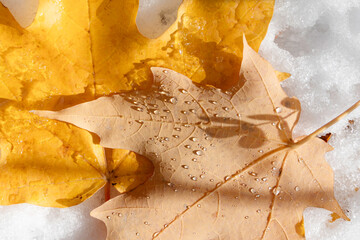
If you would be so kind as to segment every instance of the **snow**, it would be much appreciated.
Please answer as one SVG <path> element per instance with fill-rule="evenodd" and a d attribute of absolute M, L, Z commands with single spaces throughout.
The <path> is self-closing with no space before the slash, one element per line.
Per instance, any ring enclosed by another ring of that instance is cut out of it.
<path fill-rule="evenodd" d="M 302 104 L 302 113 L 300 121 L 294 133 L 298 136 L 310 133 L 333 118 L 346 109 L 360 98 L 360 0 L 349 0 L 345 1 L 331 0 L 304 0 L 300 1 L 292 0 L 277 0 L 273 19 L 270 25 L 267 36 L 260 49 L 260 53 L 279 70 L 291 73 L 292 77 L 281 84 L 288 94 L 299 98 Z M 360 188 L 360 108 L 326 131 L 333 134 L 329 143 L 336 149 L 326 155 L 327 160 L 334 170 L 335 174 L 335 196 L 351 221 L 349 222 L 339 219 L 332 223 L 330 213 L 324 209 L 308 208 L 304 213 L 306 236 L 308 240 L 328 239 L 335 240 L 345 239 L 350 240 L 360 239 L 360 191 L 355 191 L 355 188 Z M 103 202 L 103 192 L 101 190 L 91 198 L 80 205 L 65 209 L 45 208 L 24 204 L 9 206 L 0 206 L 0 239 L 5 240 L 78 240 L 83 239 L 94 240 L 105 239 L 106 231 L 103 223 L 90 217 L 89 212 Z M 173 0 L 174 4 L 168 4 L 165 9 L 167 13 L 172 9 L 176 9 L 178 0 Z M 153 6 L 151 0 L 142 0 L 143 5 Z M 154 33 L 149 34 L 160 35 L 164 28 Z M 153 1 L 166 2 L 162 0 L 152 0 Z"/>

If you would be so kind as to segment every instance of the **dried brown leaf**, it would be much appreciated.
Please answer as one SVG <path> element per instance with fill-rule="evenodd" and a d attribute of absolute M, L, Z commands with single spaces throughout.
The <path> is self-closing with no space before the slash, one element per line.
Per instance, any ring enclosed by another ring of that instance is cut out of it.
<path fill-rule="evenodd" d="M 134 91 L 108 97 L 104 97 L 57 112 L 35 111 L 39 115 L 65 121 L 98 134 L 104 147 L 129 149 L 152 160 L 155 169 L 152 178 L 134 190 L 114 198 L 92 212 L 93 216 L 106 222 L 109 239 L 294 239 L 304 239 L 304 233 L 302 212 L 308 206 L 325 208 L 337 214 L 342 218 L 347 219 L 333 195 L 333 171 L 324 159 L 324 154 L 332 149 L 326 142 L 311 135 L 296 140 L 292 139 L 292 131 L 298 120 L 301 108 L 298 99 L 288 97 L 282 89 L 273 67 L 248 46 L 245 40 L 244 54 L 239 81 L 232 91 L 224 92 L 216 88 L 197 85 L 185 76 L 165 68 L 151 68 L 154 75 L 153 88 L 142 91 Z"/>

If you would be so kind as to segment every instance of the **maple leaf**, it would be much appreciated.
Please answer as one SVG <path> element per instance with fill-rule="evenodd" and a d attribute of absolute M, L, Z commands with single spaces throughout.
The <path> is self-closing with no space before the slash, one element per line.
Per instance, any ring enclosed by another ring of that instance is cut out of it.
<path fill-rule="evenodd" d="M 270 64 L 249 47 L 245 40 L 244 53 L 239 82 L 229 91 L 222 91 L 217 88 L 196 85 L 187 77 L 168 69 L 155 67 L 151 69 L 154 75 L 152 88 L 145 90 L 128 92 L 108 97 L 104 97 L 56 112 L 48 111 L 34 111 L 38 115 L 71 123 L 96 134 L 100 137 L 100 144 L 105 147 L 129 149 L 151 159 L 154 165 L 154 174 L 149 180 L 132 191 L 112 199 L 90 213 L 95 217 L 104 221 L 108 230 L 108 239 L 202 239 L 300 239 L 304 237 L 302 212 L 307 207 L 321 207 L 333 212 L 344 219 L 348 219 L 339 206 L 333 194 L 333 171 L 324 159 L 324 154 L 332 149 L 325 141 L 314 137 L 327 126 L 322 127 L 311 135 L 293 140 L 292 131 L 298 121 L 301 107 L 298 100 L 287 96 L 280 86 L 275 71 Z M 345 114 L 360 105 L 360 101 L 349 110 L 330 123 L 334 123 Z"/>
<path fill-rule="evenodd" d="M 0 144 L 1 156 L 0 189 L 1 195 L 0 204 L 5 205 L 25 202 L 43 206 L 64 207 L 75 205 L 87 199 L 108 181 L 120 191 L 130 190 L 147 179 L 152 172 L 152 165 L 143 158 L 132 153 L 118 149 L 111 150 L 107 149 L 106 154 L 89 133 L 70 125 L 40 118 L 27 111 L 31 109 L 57 110 L 93 99 L 97 96 L 139 87 L 146 88 L 150 73 L 149 67 L 156 66 L 170 67 L 194 79 L 226 88 L 235 79 L 240 66 L 242 49 L 239 44 L 243 32 L 247 35 L 253 48 L 257 49 L 264 37 L 273 12 L 274 0 L 258 1 L 223 1 L 185 0 L 179 9 L 177 21 L 158 39 L 148 39 L 140 34 L 136 26 L 136 18 L 138 1 L 82 0 L 77 1 L 65 0 L 51 1 L 39 0 L 38 10 L 33 23 L 25 29 L 18 24 L 7 8 L 0 4 Z"/>

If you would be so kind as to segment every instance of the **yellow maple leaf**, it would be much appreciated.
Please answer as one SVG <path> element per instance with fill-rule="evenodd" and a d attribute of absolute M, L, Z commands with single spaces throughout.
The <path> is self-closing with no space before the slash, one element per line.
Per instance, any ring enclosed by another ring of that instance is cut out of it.
<path fill-rule="evenodd" d="M 161 66 L 171 68 L 197 81 L 225 88 L 236 82 L 240 67 L 242 52 L 242 34 L 245 33 L 250 45 L 257 50 L 264 37 L 273 12 L 274 0 L 223 1 L 185 0 L 178 11 L 178 17 L 174 24 L 157 39 L 149 39 L 141 35 L 136 27 L 137 1 L 82 0 L 78 1 L 62 0 L 56 1 L 40 0 L 37 14 L 33 23 L 27 29 L 21 28 L 6 8 L 0 4 L 0 145 L 1 157 L 0 190 L 3 194 L 0 200 L 0 204 L 5 205 L 26 202 L 44 206 L 64 207 L 74 205 L 84 201 L 108 181 L 120 191 L 126 191 L 145 181 L 152 172 L 152 165 L 145 159 L 123 150 L 112 150 L 105 153 L 90 134 L 73 126 L 39 118 L 28 112 L 29 109 L 57 110 L 92 99 L 98 96 L 135 88 L 145 88 L 151 77 L 150 66 Z"/>

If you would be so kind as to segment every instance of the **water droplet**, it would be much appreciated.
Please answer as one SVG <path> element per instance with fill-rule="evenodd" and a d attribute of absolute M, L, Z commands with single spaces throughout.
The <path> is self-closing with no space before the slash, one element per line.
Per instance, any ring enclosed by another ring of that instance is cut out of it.
<path fill-rule="evenodd" d="M 280 107 L 276 107 L 275 109 L 276 113 L 281 113 L 282 109 Z"/>
<path fill-rule="evenodd" d="M 185 105 L 186 104 L 190 105 L 191 103 L 191 101 L 185 101 Z"/>
<path fill-rule="evenodd" d="M 276 169 L 276 167 L 272 167 L 272 170 L 275 171 Z"/>
<path fill-rule="evenodd" d="M 261 196 L 258 194 L 254 196 L 257 198 L 259 198 Z"/>
<path fill-rule="evenodd" d="M 188 93 L 188 91 L 184 89 L 179 89 L 180 92 L 184 94 Z"/>
<path fill-rule="evenodd" d="M 175 127 L 174 130 L 179 131 L 181 131 L 181 128 L 179 127 Z"/>
<path fill-rule="evenodd" d="M 256 193 L 256 190 L 253 188 L 249 188 L 249 191 L 252 193 Z"/>
<path fill-rule="evenodd" d="M 303 159 L 302 158 L 298 158 L 298 162 L 301 163 L 303 162 Z"/>
<path fill-rule="evenodd" d="M 184 169 L 188 169 L 190 167 L 186 165 L 182 165 L 182 166 Z"/>
<path fill-rule="evenodd" d="M 146 221 L 143 223 L 146 225 L 150 224 Z"/>
<path fill-rule="evenodd" d="M 263 153 L 263 150 L 260 150 L 257 152 L 262 153 Z"/>
<path fill-rule="evenodd" d="M 197 177 L 194 176 L 190 178 L 192 179 L 190 180 L 197 181 Z"/>
<path fill-rule="evenodd" d="M 213 100 L 209 100 L 210 103 L 215 105 L 216 103 L 217 105 L 217 102 Z"/>
<path fill-rule="evenodd" d="M 136 236 L 139 236 L 141 234 L 138 232 L 137 231 Z"/>
<path fill-rule="evenodd" d="M 261 209 L 257 209 L 256 212 L 259 213 L 261 212 Z"/>
<path fill-rule="evenodd" d="M 195 150 L 194 152 L 193 150 L 193 153 L 199 156 L 203 155 L 203 152 L 199 150 Z"/>
<path fill-rule="evenodd" d="M 139 107 L 136 107 L 135 110 L 141 112 L 143 112 L 143 108 Z"/>
<path fill-rule="evenodd" d="M 105 217 L 110 220 L 112 218 L 109 216 Z"/>
<path fill-rule="evenodd" d="M 252 176 L 257 176 L 257 173 L 250 171 L 247 173 Z"/>
<path fill-rule="evenodd" d="M 196 113 L 197 112 L 193 109 L 188 110 L 192 113 Z"/>
<path fill-rule="evenodd" d="M 120 213 L 118 213 L 118 217 L 121 217 L 123 215 Z"/>
<path fill-rule="evenodd" d="M 196 192 L 196 189 L 194 188 L 193 187 L 192 192 Z"/>
<path fill-rule="evenodd" d="M 166 70 L 161 71 L 166 74 L 169 72 Z"/>
<path fill-rule="evenodd" d="M 261 180 L 265 182 L 266 180 L 267 182 L 267 178 L 265 177 L 264 176 Z"/>
<path fill-rule="evenodd" d="M 189 114 L 186 112 L 188 111 L 183 111 L 182 109 L 181 113 L 185 115 Z"/>
<path fill-rule="evenodd" d="M 176 97 L 171 97 L 169 100 L 170 103 L 174 104 L 178 103 L 176 102 L 178 101 Z"/>
<path fill-rule="evenodd" d="M 300 191 L 300 187 L 299 186 L 295 186 L 294 190 L 296 191 Z"/>
<path fill-rule="evenodd" d="M 280 187 L 274 187 L 272 191 L 275 196 L 279 195 L 281 190 Z"/>
<path fill-rule="evenodd" d="M 172 187 L 174 184 L 170 182 L 166 184 L 169 186 Z"/>
<path fill-rule="evenodd" d="M 214 182 L 214 179 L 211 179 L 208 181 L 213 182 Z"/>
<path fill-rule="evenodd" d="M 205 176 L 206 175 L 202 174 L 201 173 L 200 178 L 204 179 L 202 178 L 205 178 Z"/>
<path fill-rule="evenodd" d="M 195 158 L 193 158 L 192 161 L 195 162 L 198 160 Z"/>
<path fill-rule="evenodd" d="M 140 124 L 143 124 L 145 122 L 142 120 L 136 120 L 134 121 Z"/>
<path fill-rule="evenodd" d="M 221 186 L 221 182 L 219 182 L 216 184 L 216 188 L 217 187 Z"/>
<path fill-rule="evenodd" d="M 246 219 L 247 219 L 250 217 L 248 216 L 243 217 Z"/>
<path fill-rule="evenodd" d="M 224 180 L 227 181 L 232 177 L 230 176 L 225 176 Z"/>
<path fill-rule="evenodd" d="M 160 111 L 156 109 L 154 110 L 152 110 L 152 114 L 156 115 L 160 114 Z"/>
<path fill-rule="evenodd" d="M 172 161 L 176 161 L 176 158 L 171 158 Z"/>
<path fill-rule="evenodd" d="M 215 117 L 216 117 L 220 116 L 217 114 L 212 115 Z"/>
<path fill-rule="evenodd" d="M 155 232 L 153 235 L 153 237 L 157 237 L 159 234 L 159 232 Z"/>
<path fill-rule="evenodd" d="M 183 124 L 183 126 L 189 128 L 191 126 L 188 124 Z"/>
<path fill-rule="evenodd" d="M 192 136 L 189 140 L 194 142 L 197 141 L 197 138 L 193 137 Z"/>
<path fill-rule="evenodd" d="M 207 151 L 207 148 L 202 146 L 200 147 L 203 151 Z"/>
<path fill-rule="evenodd" d="M 228 107 L 224 107 L 222 108 L 226 111 L 229 111 L 229 108 Z"/>
<path fill-rule="evenodd" d="M 200 208 L 201 208 L 201 204 L 197 204 L 197 207 Z"/>
<path fill-rule="evenodd" d="M 190 149 L 192 147 L 189 145 L 185 145 L 185 148 Z"/>
<path fill-rule="evenodd" d="M 168 137 L 164 137 L 165 142 L 166 141 L 169 141 L 169 138 Z"/>
<path fill-rule="evenodd" d="M 179 138 L 179 136 L 177 135 L 173 135 L 174 138 Z"/>

